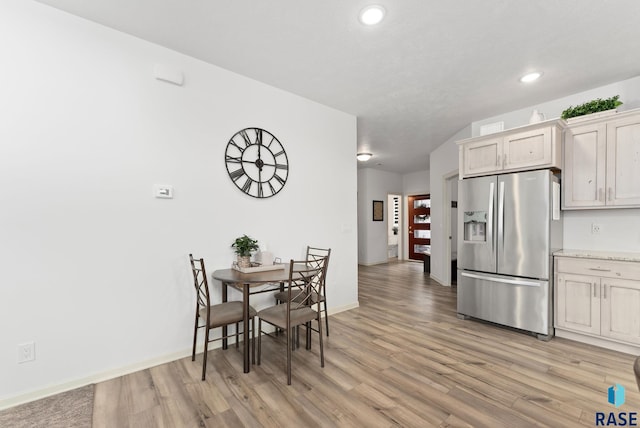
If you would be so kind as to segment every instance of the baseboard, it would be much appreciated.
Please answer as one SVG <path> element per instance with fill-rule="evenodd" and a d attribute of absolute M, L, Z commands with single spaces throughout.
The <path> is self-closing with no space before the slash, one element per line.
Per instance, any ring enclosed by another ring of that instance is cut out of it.
<path fill-rule="evenodd" d="M 640 346 L 636 345 L 619 342 L 611 339 L 602 338 L 574 332 L 563 330 L 556 327 L 555 332 L 555 336 L 576 341 L 579 342 L 612 350 L 636 356 L 640 354 Z"/>
<path fill-rule="evenodd" d="M 384 260 L 382 261 L 373 262 L 367 263 L 360 262 L 357 264 L 364 266 L 373 266 L 377 265 L 386 264 L 388 263 L 388 260 Z"/>
<path fill-rule="evenodd" d="M 328 311 L 328 315 L 332 315 L 349 310 L 358 308 L 359 306 L 359 300 L 354 303 L 335 308 L 328 308 L 327 313 Z"/>
<path fill-rule="evenodd" d="M 446 286 L 448 287 L 450 285 L 446 285 L 444 280 L 441 279 L 431 273 L 430 275 L 430 279 L 434 280 L 442 286 Z"/>
<path fill-rule="evenodd" d="M 0 399 L 0 411 L 12 407 L 81 387 L 91 384 L 102 382 L 159 365 L 164 364 L 187 357 L 191 355 L 191 348 L 128 365 L 98 373 L 85 377 L 59 384 L 51 385 L 19 395 L 3 399 Z M 335 308 L 328 308 L 328 314 L 331 315 L 360 307 L 357 301 L 355 303 Z M 209 343 L 209 350 L 220 348 L 223 345 L 221 341 Z M 200 354 L 204 349 L 204 344 L 200 343 L 196 348 L 196 352 Z M 235 344 L 234 338 L 230 338 L 228 343 Z"/>

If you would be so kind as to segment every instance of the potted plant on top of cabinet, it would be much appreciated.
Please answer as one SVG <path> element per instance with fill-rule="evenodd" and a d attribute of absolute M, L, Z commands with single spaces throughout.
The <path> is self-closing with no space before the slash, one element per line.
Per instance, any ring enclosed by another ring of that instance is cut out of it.
<path fill-rule="evenodd" d="M 601 113 L 597 116 L 603 116 L 613 114 L 615 114 L 617 107 L 623 104 L 619 99 L 619 94 L 610 98 L 604 99 L 599 98 L 576 106 L 575 107 L 571 106 L 562 112 L 561 117 L 569 123 L 585 120 L 596 117 L 594 113 Z M 583 116 L 590 115 L 588 118 Z"/>

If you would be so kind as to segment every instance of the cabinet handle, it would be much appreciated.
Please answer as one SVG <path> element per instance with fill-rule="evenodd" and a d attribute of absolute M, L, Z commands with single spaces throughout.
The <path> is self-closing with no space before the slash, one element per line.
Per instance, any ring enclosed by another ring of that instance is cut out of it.
<path fill-rule="evenodd" d="M 608 201 L 612 201 L 613 199 L 613 190 L 610 186 L 608 189 Z"/>
<path fill-rule="evenodd" d="M 594 283 L 592 283 L 593 293 L 593 297 L 595 298 L 597 297 L 596 292 L 596 284 Z"/>
<path fill-rule="evenodd" d="M 587 268 L 590 270 L 604 272 L 610 272 L 611 270 L 611 269 L 595 268 Z"/>
<path fill-rule="evenodd" d="M 603 202 L 604 202 L 603 195 L 603 188 L 599 188 L 598 191 L 598 198 L 597 196 L 598 201 Z"/>
<path fill-rule="evenodd" d="M 607 286 L 605 283 L 603 287 L 604 287 L 604 299 L 607 299 Z"/>
<path fill-rule="evenodd" d="M 507 157 L 506 153 L 503 157 L 503 168 L 507 165 L 508 165 Z"/>

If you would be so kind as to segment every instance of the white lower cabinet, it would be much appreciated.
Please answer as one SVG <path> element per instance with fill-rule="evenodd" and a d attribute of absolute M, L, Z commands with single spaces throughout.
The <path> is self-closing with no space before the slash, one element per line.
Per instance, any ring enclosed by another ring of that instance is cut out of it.
<path fill-rule="evenodd" d="M 601 309 L 601 335 L 606 337 L 636 344 L 640 344 L 640 282 L 635 280 L 608 279 L 602 279 L 601 290 L 602 290 Z"/>
<path fill-rule="evenodd" d="M 640 263 L 589 258 L 555 257 L 555 321 L 556 335 L 579 340 L 581 334 L 587 342 L 620 350 L 627 351 L 632 348 L 621 348 L 617 345 L 640 346 Z M 598 339 L 594 343 L 589 338 Z M 565 333 L 572 333 L 566 337 Z"/>
<path fill-rule="evenodd" d="M 557 308 L 556 323 L 556 328 L 565 328 L 577 331 L 600 335 L 601 331 L 600 320 L 600 279 L 596 277 L 563 273 L 558 273 L 556 277 L 556 304 Z"/>

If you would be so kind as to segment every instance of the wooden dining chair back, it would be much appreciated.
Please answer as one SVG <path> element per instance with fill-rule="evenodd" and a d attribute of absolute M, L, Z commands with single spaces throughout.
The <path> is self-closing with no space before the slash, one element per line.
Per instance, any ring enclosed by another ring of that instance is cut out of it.
<path fill-rule="evenodd" d="M 322 274 L 320 291 L 318 295 L 318 302 L 323 305 L 324 318 L 326 327 L 326 335 L 329 336 L 329 320 L 327 310 L 326 278 L 331 251 L 331 249 L 325 249 L 307 246 L 306 258 L 308 263 L 318 266 L 321 262 L 323 265 L 323 272 Z"/>
<path fill-rule="evenodd" d="M 317 257 L 315 263 L 308 263 L 307 260 L 299 261 L 291 260 L 289 264 L 289 276 L 286 290 L 287 296 L 283 304 L 276 305 L 262 310 L 258 313 L 258 349 L 257 364 L 260 365 L 261 359 L 261 338 L 263 333 L 262 326 L 262 321 L 284 331 L 286 338 L 286 361 L 287 383 L 291 385 L 291 359 L 294 328 L 301 325 L 306 325 L 308 332 L 311 323 L 316 320 L 319 340 L 321 367 L 324 367 L 323 339 L 322 328 L 322 312 L 316 296 L 320 293 L 322 285 L 322 278 L 326 275 L 327 257 Z M 311 349 L 309 333 L 307 339 L 307 349 Z"/>
<path fill-rule="evenodd" d="M 326 284 L 326 278 L 331 249 L 324 249 L 315 247 L 307 246 L 306 255 L 306 264 L 315 268 L 318 268 L 322 272 L 318 280 L 320 284 L 318 292 L 312 295 L 311 298 L 322 305 L 322 310 L 324 314 L 326 336 L 329 336 L 329 323 L 327 309 Z M 285 302 L 289 296 L 286 290 L 284 290 L 274 295 L 276 302 Z"/>
<path fill-rule="evenodd" d="M 232 301 L 211 305 L 211 298 L 204 261 L 202 258 L 198 259 L 194 259 L 193 255 L 189 254 L 190 261 L 193 277 L 193 282 L 196 292 L 196 301 L 194 331 L 192 354 L 192 361 L 195 361 L 197 338 L 198 329 L 204 329 L 205 333 L 203 358 L 202 379 L 204 382 L 206 375 L 206 367 L 208 352 L 208 343 L 231 337 L 231 335 L 226 336 L 222 335 L 218 338 L 210 339 L 210 330 L 217 328 L 235 324 L 235 334 L 236 348 L 238 348 L 239 328 L 239 324 L 243 319 L 243 304 L 239 301 Z M 251 319 L 252 347 L 253 360 L 255 360 L 255 319 L 256 311 L 250 305 L 249 310 L 249 318 Z M 242 340 L 248 340 L 246 337 Z"/>

